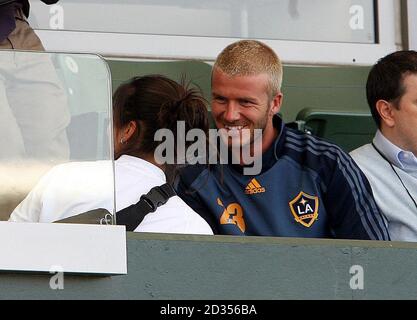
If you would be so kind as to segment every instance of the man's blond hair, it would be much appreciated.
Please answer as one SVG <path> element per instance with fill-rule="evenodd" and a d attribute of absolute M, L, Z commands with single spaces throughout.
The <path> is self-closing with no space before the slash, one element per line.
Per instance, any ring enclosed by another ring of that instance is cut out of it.
<path fill-rule="evenodd" d="M 231 44 L 224 49 L 218 56 L 215 62 L 213 70 L 217 68 L 223 72 L 230 76 L 249 76 L 263 74 L 263 73 L 267 74 L 269 78 L 268 85 L 268 90 L 271 98 L 272 98 L 281 91 L 282 78 L 283 72 L 282 64 L 278 56 L 270 47 L 260 41 L 252 40 L 242 40 Z"/>

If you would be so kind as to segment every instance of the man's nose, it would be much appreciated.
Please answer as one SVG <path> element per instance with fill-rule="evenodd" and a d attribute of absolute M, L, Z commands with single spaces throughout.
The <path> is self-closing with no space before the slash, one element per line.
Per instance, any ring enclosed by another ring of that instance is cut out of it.
<path fill-rule="evenodd" d="M 226 110 L 224 114 L 224 120 L 228 122 L 233 122 L 239 120 L 240 115 L 239 112 L 239 106 L 234 102 L 229 102 L 226 108 Z"/>

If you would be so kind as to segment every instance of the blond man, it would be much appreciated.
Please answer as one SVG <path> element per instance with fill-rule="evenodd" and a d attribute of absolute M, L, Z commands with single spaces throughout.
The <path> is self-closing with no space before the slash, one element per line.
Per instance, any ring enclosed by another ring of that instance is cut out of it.
<path fill-rule="evenodd" d="M 386 224 L 375 203 L 369 183 L 350 157 L 338 147 L 313 136 L 288 128 L 277 114 L 281 108 L 283 97 L 281 89 L 283 70 L 280 59 L 272 49 L 262 42 L 251 40 L 243 40 L 234 43 L 225 48 L 217 58 L 212 71 L 212 114 L 217 127 L 228 134 L 221 142 L 226 144 L 232 156 L 236 156 L 236 138 L 241 148 L 247 147 L 254 152 L 254 159 L 261 160 L 261 169 L 258 174 L 244 175 L 244 169 L 252 164 L 242 157 L 235 163 L 189 166 L 182 171 L 177 188 L 179 196 L 206 220 L 217 234 L 265 236 L 331 238 L 390 240 Z"/>

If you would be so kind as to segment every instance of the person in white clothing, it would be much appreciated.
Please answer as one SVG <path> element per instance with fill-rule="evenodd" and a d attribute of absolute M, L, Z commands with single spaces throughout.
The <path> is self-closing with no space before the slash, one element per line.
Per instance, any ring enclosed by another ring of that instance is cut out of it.
<path fill-rule="evenodd" d="M 207 132 L 209 124 L 206 103 L 197 90 L 189 88 L 163 76 L 153 75 L 133 78 L 118 88 L 114 94 L 113 103 L 116 209 L 118 211 L 138 202 L 141 196 L 154 187 L 167 183 L 173 183 L 176 175 L 176 164 L 159 165 L 155 159 L 154 153 L 161 141 L 154 140 L 155 132 L 159 129 L 164 128 L 176 131 L 177 121 L 184 121 L 186 129 L 198 128 Z M 102 208 L 113 213 L 114 205 L 112 190 L 112 161 L 95 161 L 93 162 L 72 162 L 56 166 L 43 176 L 36 186 L 11 214 L 9 222 L 54 222 L 95 209 Z M 196 234 L 214 234 L 206 221 L 177 196 L 173 196 L 154 212 L 148 214 L 135 230 L 137 232 L 150 232 Z"/>
<path fill-rule="evenodd" d="M 417 52 L 411 50 L 394 52 L 379 60 L 372 68 L 369 74 L 366 86 L 368 103 L 378 128 L 372 143 L 353 150 L 350 154 L 365 174 L 370 182 L 377 204 L 387 219 L 389 232 L 392 240 L 403 241 L 417 241 Z"/>

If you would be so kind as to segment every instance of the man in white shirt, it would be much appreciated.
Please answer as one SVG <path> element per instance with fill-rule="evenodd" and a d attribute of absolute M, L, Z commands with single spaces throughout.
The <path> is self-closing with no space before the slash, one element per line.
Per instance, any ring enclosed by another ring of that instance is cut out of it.
<path fill-rule="evenodd" d="M 371 184 L 376 202 L 388 220 L 388 226 L 390 234 L 392 240 L 411 241 L 417 241 L 417 51 L 397 51 L 381 59 L 372 67 L 366 84 L 367 98 L 373 117 L 377 124 L 378 130 L 371 144 L 365 145 L 351 152 L 350 154 L 365 174 Z"/>

